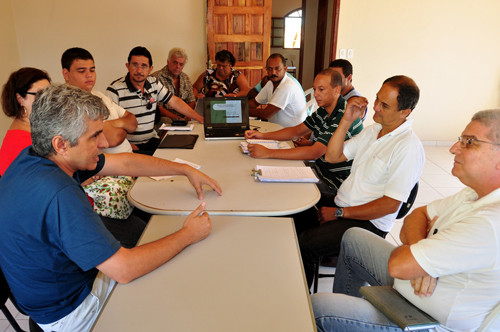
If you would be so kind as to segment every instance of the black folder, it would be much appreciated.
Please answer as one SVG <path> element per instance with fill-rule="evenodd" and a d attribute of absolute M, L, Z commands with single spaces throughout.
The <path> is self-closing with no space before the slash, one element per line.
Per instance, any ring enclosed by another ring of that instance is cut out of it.
<path fill-rule="evenodd" d="M 159 145 L 158 148 L 174 148 L 189 149 L 193 149 L 199 135 L 189 134 L 177 134 L 175 135 L 166 135 L 165 137 Z"/>

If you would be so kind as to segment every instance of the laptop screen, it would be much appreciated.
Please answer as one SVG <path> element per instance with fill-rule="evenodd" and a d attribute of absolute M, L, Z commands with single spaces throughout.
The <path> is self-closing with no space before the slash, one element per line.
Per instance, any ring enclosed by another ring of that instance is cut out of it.
<path fill-rule="evenodd" d="M 207 98 L 209 97 L 203 99 L 204 107 L 204 120 L 207 127 L 248 127 L 249 120 L 248 105 L 248 99 L 245 97 L 229 97 Z"/>

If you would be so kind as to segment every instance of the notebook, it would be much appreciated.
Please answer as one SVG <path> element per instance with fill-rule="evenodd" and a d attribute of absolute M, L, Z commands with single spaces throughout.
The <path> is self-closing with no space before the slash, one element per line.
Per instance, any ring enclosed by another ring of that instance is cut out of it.
<path fill-rule="evenodd" d="M 177 135 L 166 135 L 159 145 L 158 148 L 174 148 L 189 149 L 193 149 L 195 144 L 198 137 L 198 135 L 186 134 L 179 134 Z"/>
<path fill-rule="evenodd" d="M 440 324 L 433 318 L 412 304 L 401 295 L 392 286 L 364 286 L 360 288 L 360 294 L 362 295 L 392 321 L 400 327 L 404 331 L 416 331 L 424 329 L 432 329 Z"/>
<path fill-rule="evenodd" d="M 221 97 L 213 98 L 205 97 L 203 100 L 204 122 L 205 139 L 208 140 L 235 139 L 244 139 L 244 132 L 249 129 L 249 120 L 248 99 L 245 97 Z"/>

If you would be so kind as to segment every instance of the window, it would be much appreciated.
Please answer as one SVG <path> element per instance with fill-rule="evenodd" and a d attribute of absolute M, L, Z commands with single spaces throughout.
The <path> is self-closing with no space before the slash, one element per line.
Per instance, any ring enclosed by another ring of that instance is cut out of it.
<path fill-rule="evenodd" d="M 284 48 L 294 48 L 299 49 L 301 42 L 301 35 L 302 13 L 302 9 L 297 9 L 285 16 L 284 43 Z"/>
<path fill-rule="evenodd" d="M 273 17 L 272 19 L 271 34 L 271 47 L 283 48 L 284 44 L 284 39 L 283 41 L 284 33 L 284 18 Z"/>

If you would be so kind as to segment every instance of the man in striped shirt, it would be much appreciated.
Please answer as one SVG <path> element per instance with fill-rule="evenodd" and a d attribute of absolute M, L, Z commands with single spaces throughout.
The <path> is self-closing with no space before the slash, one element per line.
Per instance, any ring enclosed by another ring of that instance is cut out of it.
<path fill-rule="evenodd" d="M 151 53 L 144 47 L 138 46 L 131 50 L 128 57 L 128 62 L 126 65 L 129 73 L 125 76 L 112 82 L 107 89 L 107 95 L 116 103 L 136 116 L 138 123 L 137 128 L 135 132 L 127 136 L 135 152 L 143 153 L 152 155 L 160 142 L 160 140 L 154 128 L 155 122 L 155 116 L 157 112 L 157 103 L 165 104 L 182 114 L 203 123 L 203 118 L 195 112 L 183 101 L 172 93 L 160 82 L 149 74 L 153 70 Z"/>

